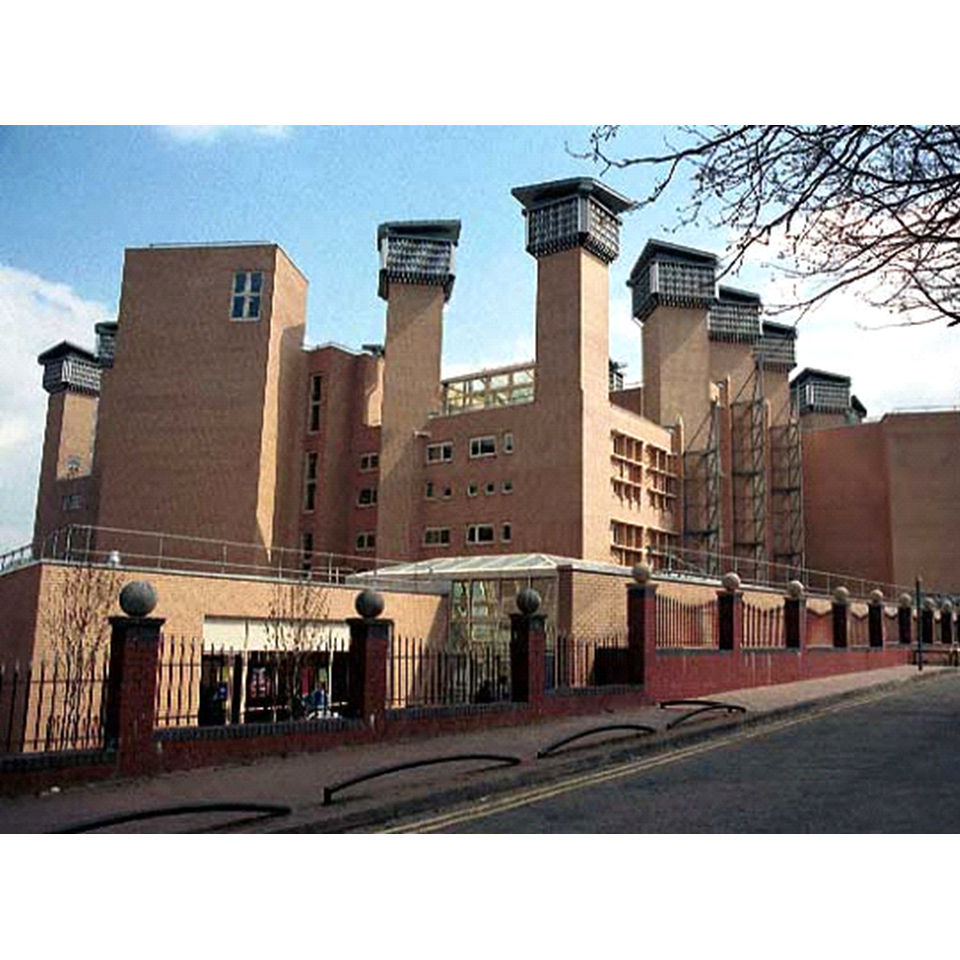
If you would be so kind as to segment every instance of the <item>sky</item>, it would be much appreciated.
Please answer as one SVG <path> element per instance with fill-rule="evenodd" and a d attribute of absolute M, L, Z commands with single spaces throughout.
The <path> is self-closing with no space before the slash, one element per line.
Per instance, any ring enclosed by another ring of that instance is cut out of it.
<path fill-rule="evenodd" d="M 462 222 L 455 289 L 445 315 L 444 374 L 533 359 L 535 262 L 524 250 L 523 217 L 510 188 L 551 179 L 599 174 L 593 164 L 571 155 L 586 148 L 590 126 L 31 126 L 0 126 L 0 494 L 0 553 L 30 541 L 46 404 L 36 355 L 63 339 L 93 349 L 95 321 L 116 319 L 124 248 L 171 242 L 272 241 L 280 244 L 309 279 L 307 338 L 310 343 L 336 342 L 352 348 L 382 340 L 385 306 L 377 296 L 376 225 L 387 220 L 458 219 Z M 960 331 L 940 323 L 908 329 L 874 329 L 891 319 L 848 296 L 837 296 L 800 323 L 797 347 L 798 369 L 809 366 L 847 374 L 870 416 L 901 408 L 960 406 Z M 626 363 L 627 382 L 640 379 L 640 329 L 631 319 L 626 279 L 647 238 L 656 236 L 722 254 L 727 236 L 704 227 L 666 234 L 687 191 L 682 181 L 653 206 L 624 217 L 620 258 L 611 266 L 611 356 Z M 727 281 L 775 303 L 789 293 L 759 258 Z M 628 153 L 661 147 L 670 127 L 626 127 L 620 147 Z M 643 196 L 652 175 L 635 168 L 606 174 L 608 184 L 630 197 Z"/>

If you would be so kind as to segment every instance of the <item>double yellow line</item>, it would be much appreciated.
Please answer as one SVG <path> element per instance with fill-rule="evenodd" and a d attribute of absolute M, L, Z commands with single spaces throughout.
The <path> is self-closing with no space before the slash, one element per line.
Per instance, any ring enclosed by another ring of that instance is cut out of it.
<path fill-rule="evenodd" d="M 372 832 L 392 834 L 435 832 L 467 822 L 529 805 L 587 787 L 632 776 L 645 771 L 683 760 L 733 744 L 763 736 L 835 713 L 881 699 L 895 692 L 896 688 L 849 700 L 789 719 L 774 721 L 746 731 L 738 732 L 645 759 L 626 763 L 593 773 L 571 777 L 550 785 L 514 792 L 506 796 L 475 802 L 465 808 L 394 826 L 383 828 Z"/>

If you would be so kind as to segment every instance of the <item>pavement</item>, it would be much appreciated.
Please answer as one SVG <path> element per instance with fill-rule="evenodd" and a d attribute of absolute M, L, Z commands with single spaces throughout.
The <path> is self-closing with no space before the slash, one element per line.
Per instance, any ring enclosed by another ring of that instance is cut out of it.
<path fill-rule="evenodd" d="M 646 706 L 423 739 L 374 743 L 231 765 L 46 790 L 42 794 L 0 799 L 0 833 L 96 832 L 129 833 L 250 832 L 357 832 L 401 818 L 446 808 L 627 761 L 646 754 L 676 749 L 705 738 L 723 735 L 745 725 L 773 722 L 787 715 L 815 709 L 843 699 L 863 697 L 957 671 L 952 668 L 899 666 L 860 673 L 704 695 L 699 701 L 717 701 L 728 706 L 699 712 L 697 705 Z M 433 761 L 339 788 L 342 783 L 386 767 L 418 763 Z M 467 754 L 475 759 L 446 760 Z"/>

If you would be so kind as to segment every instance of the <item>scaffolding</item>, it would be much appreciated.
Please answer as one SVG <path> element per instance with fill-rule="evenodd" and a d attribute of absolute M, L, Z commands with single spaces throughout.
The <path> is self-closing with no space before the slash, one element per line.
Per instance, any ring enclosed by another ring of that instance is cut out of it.
<path fill-rule="evenodd" d="M 684 473 L 684 547 L 688 557 L 692 553 L 697 559 L 698 572 L 713 576 L 720 576 L 718 557 L 721 551 L 721 518 L 720 411 L 720 403 L 714 400 L 707 421 L 707 436 L 704 448 L 685 451 L 683 455 Z"/>
<path fill-rule="evenodd" d="M 752 579 L 760 579 L 764 574 L 764 567 L 768 558 L 766 546 L 767 520 L 767 480 L 766 459 L 767 447 L 766 404 L 763 392 L 762 361 L 758 359 L 751 377 L 740 391 L 745 392 L 752 381 L 753 390 L 750 399 L 731 403 L 732 454 L 731 471 L 733 499 L 733 528 L 732 547 L 735 556 L 753 563 Z"/>
<path fill-rule="evenodd" d="M 803 541 L 802 474 L 801 438 L 799 421 L 794 408 L 787 423 L 770 427 L 771 469 L 771 506 L 774 562 L 798 571 L 804 567 Z"/>

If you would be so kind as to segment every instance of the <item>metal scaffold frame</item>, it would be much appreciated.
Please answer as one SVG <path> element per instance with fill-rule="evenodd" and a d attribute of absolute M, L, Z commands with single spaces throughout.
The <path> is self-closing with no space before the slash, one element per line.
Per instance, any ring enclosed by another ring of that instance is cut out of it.
<path fill-rule="evenodd" d="M 773 534 L 773 557 L 775 562 L 799 570 L 804 567 L 803 532 L 802 464 L 801 438 L 799 420 L 795 409 L 791 408 L 789 419 L 786 424 L 770 427 L 771 453 L 771 503 Z"/>
<path fill-rule="evenodd" d="M 705 448 L 684 451 L 684 545 L 687 551 L 703 551 L 703 572 L 712 575 L 720 575 L 717 558 L 720 552 L 721 540 L 721 471 L 720 456 L 719 403 L 714 401 L 707 419 L 700 429 L 708 428 Z"/>
<path fill-rule="evenodd" d="M 766 544 L 767 522 L 766 442 L 767 434 L 762 371 L 762 361 L 757 359 L 753 373 L 740 391 L 744 392 L 752 381 L 753 387 L 752 398 L 731 403 L 732 445 L 733 534 L 732 543 L 734 555 L 756 563 L 755 577 L 761 577 L 763 566 L 768 561 Z"/>

